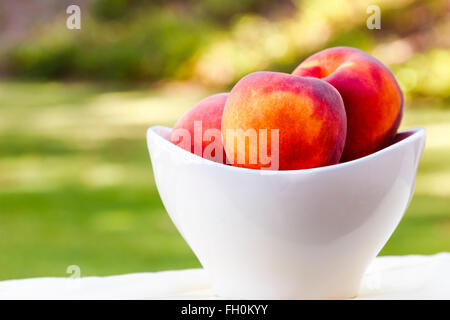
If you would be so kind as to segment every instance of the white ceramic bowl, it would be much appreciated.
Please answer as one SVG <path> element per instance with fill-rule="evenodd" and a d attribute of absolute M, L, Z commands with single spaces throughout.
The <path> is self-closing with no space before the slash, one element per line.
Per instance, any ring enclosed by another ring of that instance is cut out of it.
<path fill-rule="evenodd" d="M 215 290 L 221 297 L 252 299 L 337 299 L 357 296 L 361 278 L 367 267 L 386 243 L 401 219 L 412 196 L 418 164 L 424 147 L 425 129 L 413 129 L 398 134 L 396 143 L 380 151 L 360 159 L 336 165 L 312 169 L 288 171 L 262 171 L 228 166 L 203 159 L 172 144 L 165 139 L 170 129 L 163 127 L 150 127 L 146 135 L 157 187 L 165 207 L 178 230 L 190 246 L 211 278 Z"/>

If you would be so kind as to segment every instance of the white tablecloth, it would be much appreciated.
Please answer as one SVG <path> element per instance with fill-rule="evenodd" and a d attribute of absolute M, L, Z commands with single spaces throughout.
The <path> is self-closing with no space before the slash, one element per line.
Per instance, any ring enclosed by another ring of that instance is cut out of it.
<path fill-rule="evenodd" d="M 79 279 L 59 278 L 37 278 L 18 280 L 0 281 L 0 299 L 219 299 L 212 291 L 207 276 L 202 269 L 189 269 L 187 270 L 167 271 L 151 273 L 140 273 L 103 277 L 83 277 Z M 365 274 L 358 299 L 450 299 L 450 253 L 441 253 L 436 255 L 426 256 L 392 256 L 376 258 Z"/>

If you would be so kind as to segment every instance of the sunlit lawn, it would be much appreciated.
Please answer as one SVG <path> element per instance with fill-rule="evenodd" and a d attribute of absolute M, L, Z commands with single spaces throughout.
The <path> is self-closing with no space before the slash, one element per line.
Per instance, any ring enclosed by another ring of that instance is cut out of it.
<path fill-rule="evenodd" d="M 172 125 L 179 115 L 208 92 L 195 86 L 177 85 L 156 89 L 146 88 L 131 91 L 81 84 L 44 84 L 2 83 L 0 90 L 0 280 L 6 279 L 43 276 L 65 276 L 66 267 L 74 264 L 80 266 L 82 275 L 104 275 L 197 267 L 199 263 L 170 221 L 157 194 L 145 142 L 145 129 L 152 124 Z M 429 132 L 426 151 L 420 167 L 415 196 L 401 224 L 381 254 L 427 254 L 450 250 L 450 108 L 430 107 L 411 108 L 407 110 L 403 127 L 424 126 Z"/>

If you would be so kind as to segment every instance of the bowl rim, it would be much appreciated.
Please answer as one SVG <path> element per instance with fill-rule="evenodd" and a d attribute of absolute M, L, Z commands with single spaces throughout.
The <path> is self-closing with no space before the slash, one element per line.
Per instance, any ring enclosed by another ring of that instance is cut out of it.
<path fill-rule="evenodd" d="M 161 142 L 171 148 L 176 152 L 183 152 L 188 157 L 190 157 L 196 161 L 199 161 L 212 166 L 216 166 L 224 170 L 228 170 L 238 172 L 261 175 L 290 175 L 309 174 L 321 172 L 327 172 L 331 170 L 339 170 L 358 165 L 358 164 L 366 162 L 392 151 L 400 148 L 405 145 L 422 138 L 426 136 L 426 130 L 421 127 L 409 129 L 399 132 L 396 134 L 407 133 L 411 133 L 407 137 L 373 153 L 360 158 L 341 163 L 325 166 L 313 168 L 292 170 L 276 170 L 254 169 L 238 167 L 230 165 L 227 165 L 203 158 L 184 149 L 177 146 L 156 132 L 157 129 L 171 130 L 172 128 L 160 125 L 155 125 L 148 128 L 146 136 L 148 145 L 150 135 L 156 136 Z"/>

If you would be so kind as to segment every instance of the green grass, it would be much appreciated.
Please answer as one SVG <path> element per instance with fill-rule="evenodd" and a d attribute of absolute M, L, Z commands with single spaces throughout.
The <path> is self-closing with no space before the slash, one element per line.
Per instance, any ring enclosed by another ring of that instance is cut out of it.
<path fill-rule="evenodd" d="M 84 275 L 103 275 L 192 267 L 198 266 L 198 262 L 172 225 L 157 195 L 152 188 L 114 187 L 107 188 L 85 189 L 80 186 L 63 186 L 57 190 L 36 192 L 4 192 L 0 197 L 2 205 L 1 242 L 0 249 L 2 253 L 1 275 L 3 279 L 27 277 L 64 275 L 67 266 L 73 264 L 79 265 Z"/>
<path fill-rule="evenodd" d="M 174 227 L 166 213 L 156 190 L 145 143 L 145 129 L 152 124 L 171 124 L 190 106 L 208 93 L 203 89 L 188 85 L 131 90 L 82 84 L 39 83 L 0 83 L 0 280 L 42 276 L 66 276 L 66 267 L 74 264 L 80 266 L 82 275 L 104 275 L 198 267 L 198 261 Z M 403 220 L 381 254 L 427 254 L 450 250 L 450 134 L 450 110 L 445 108 L 422 107 L 407 109 L 403 127 L 425 126 L 428 130 L 428 143 L 419 171 L 416 194 Z"/>

